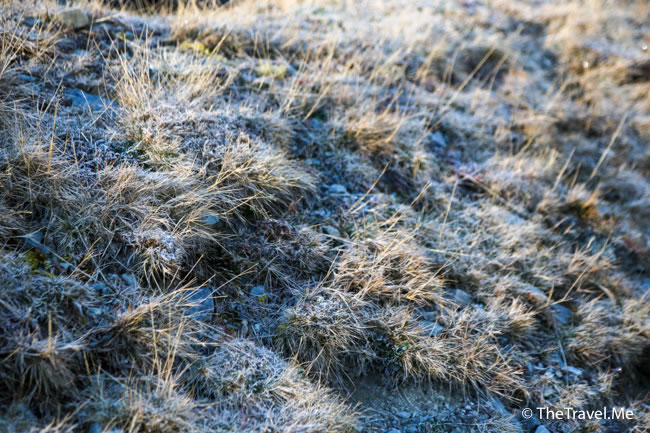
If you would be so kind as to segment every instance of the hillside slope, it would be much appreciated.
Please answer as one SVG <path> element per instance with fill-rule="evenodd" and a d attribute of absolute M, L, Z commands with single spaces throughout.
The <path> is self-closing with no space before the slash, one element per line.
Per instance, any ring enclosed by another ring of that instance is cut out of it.
<path fill-rule="evenodd" d="M 224 6 L 214 5 L 111 9 L 105 2 L 4 1 L 0 26 L 0 431 L 80 432 L 532 432 L 648 432 L 650 424 L 650 6 L 643 0 L 496 1 L 285 1 L 273 2 L 234 1 Z M 621 407 L 633 411 L 633 420 L 554 420 L 521 417 L 524 407 L 591 409 Z"/>

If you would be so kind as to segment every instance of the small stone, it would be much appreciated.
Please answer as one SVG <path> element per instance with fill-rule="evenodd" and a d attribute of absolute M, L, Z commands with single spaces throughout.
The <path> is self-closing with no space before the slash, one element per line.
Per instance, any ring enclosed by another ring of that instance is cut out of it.
<path fill-rule="evenodd" d="M 399 430 L 394 428 L 391 429 L 386 432 L 387 433 L 403 433 Z"/>
<path fill-rule="evenodd" d="M 547 295 L 538 288 L 530 284 L 526 284 L 520 289 L 520 293 L 524 296 L 525 299 L 533 303 L 538 306 L 544 305 L 547 301 Z"/>
<path fill-rule="evenodd" d="M 92 317 L 94 318 L 98 318 L 100 317 L 104 314 L 104 310 L 102 308 L 96 307 L 90 307 L 88 308 L 87 309 L 87 314 Z"/>
<path fill-rule="evenodd" d="M 101 424 L 94 422 L 96 423 L 92 423 L 88 429 L 88 433 L 102 433 L 103 429 L 101 425 Z"/>
<path fill-rule="evenodd" d="M 264 303 L 268 300 L 266 299 L 268 298 L 263 286 L 259 285 L 254 287 L 250 290 L 250 295 L 254 297 L 260 302 Z"/>
<path fill-rule="evenodd" d="M 554 304 L 549 307 L 546 312 L 549 320 L 553 325 L 566 326 L 570 322 L 571 316 L 571 310 L 564 306 L 558 304 Z"/>
<path fill-rule="evenodd" d="M 21 24 L 22 24 L 28 27 L 34 27 L 36 24 L 41 22 L 40 18 L 38 21 L 36 18 L 32 17 L 24 17 L 22 20 Z"/>
<path fill-rule="evenodd" d="M 206 215 L 208 216 L 204 216 L 201 220 L 204 224 L 212 226 L 216 225 L 220 222 L 220 218 L 216 215 Z"/>
<path fill-rule="evenodd" d="M 129 286 L 132 287 L 136 287 L 137 285 L 137 280 L 134 274 L 130 273 L 125 273 L 121 275 L 122 280 Z"/>
<path fill-rule="evenodd" d="M 417 425 L 415 425 L 411 424 L 406 427 L 406 433 L 418 433 L 418 429 Z"/>
<path fill-rule="evenodd" d="M 86 27 L 90 24 L 90 21 L 87 14 L 82 10 L 78 8 L 68 8 L 55 13 L 53 16 L 54 21 L 58 22 L 64 26 L 72 29 L 77 30 Z"/>
<path fill-rule="evenodd" d="M 583 372 L 581 369 L 571 366 L 567 366 L 562 369 L 566 372 L 566 373 L 575 376 L 582 376 Z"/>
<path fill-rule="evenodd" d="M 535 433 L 550 433 L 548 429 L 542 425 L 539 425 L 535 431 Z"/>
<path fill-rule="evenodd" d="M 214 288 L 210 287 L 203 287 L 198 289 L 192 290 L 187 299 L 192 304 L 188 312 L 190 316 L 204 322 L 209 321 L 212 317 L 214 310 L 213 298 L 212 295 Z"/>
<path fill-rule="evenodd" d="M 510 225 L 521 225 L 525 223 L 525 220 L 517 214 L 510 212 L 505 217 L 505 222 Z"/>
<path fill-rule="evenodd" d="M 510 414 L 507 410 L 503 403 L 498 399 L 493 397 L 490 401 L 490 402 L 493 408 L 500 413 L 506 416 L 510 416 Z"/>
<path fill-rule="evenodd" d="M 426 331 L 428 336 L 433 336 L 440 335 L 445 329 L 444 327 L 435 322 L 424 320 L 425 321 L 421 321 L 422 328 Z"/>
<path fill-rule="evenodd" d="M 77 49 L 77 42 L 72 38 L 68 38 L 62 37 L 55 42 L 54 45 L 58 51 L 65 53 L 71 53 Z"/>
<path fill-rule="evenodd" d="M 395 414 L 400 418 L 404 419 L 408 419 L 411 417 L 411 413 L 404 411 L 399 411 Z"/>
<path fill-rule="evenodd" d="M 22 81 L 31 82 L 37 81 L 38 80 L 34 77 L 30 75 L 24 74 L 18 74 L 18 78 L 22 80 Z"/>
<path fill-rule="evenodd" d="M 447 141 L 441 131 L 438 130 L 430 134 L 430 137 L 434 145 L 441 148 L 446 148 L 448 145 Z"/>
<path fill-rule="evenodd" d="M 332 184 L 328 189 L 328 193 L 330 194 L 339 195 L 343 195 L 348 194 L 346 187 L 340 184 Z"/>
<path fill-rule="evenodd" d="M 42 247 L 43 233 L 40 231 L 36 231 L 26 235 L 21 236 L 25 239 L 25 245 L 28 247 L 41 249 Z"/>
<path fill-rule="evenodd" d="M 433 311 L 428 311 L 419 309 L 415 311 L 420 314 L 421 318 L 426 321 L 435 322 L 437 322 L 438 318 L 438 313 L 437 313 Z"/>
<path fill-rule="evenodd" d="M 323 225 L 322 228 L 323 232 L 328 235 L 338 237 L 340 236 L 340 234 L 339 230 L 334 227 L 330 225 Z"/>
<path fill-rule="evenodd" d="M 73 105 L 82 109 L 89 109 L 93 111 L 103 111 L 116 105 L 114 102 L 96 95 L 85 92 L 83 90 L 74 88 L 63 89 L 63 96 Z"/>
<path fill-rule="evenodd" d="M 101 295 L 103 295 L 107 290 L 107 288 L 105 284 L 100 282 L 95 282 L 90 284 L 90 286 L 94 289 Z"/>
<path fill-rule="evenodd" d="M 259 285 L 252 288 L 251 287 L 250 294 L 253 296 L 263 296 L 266 294 L 263 286 Z"/>
<path fill-rule="evenodd" d="M 461 308 L 467 307 L 473 303 L 471 295 L 465 291 L 460 289 L 455 289 L 452 293 L 452 300 L 455 304 Z"/>

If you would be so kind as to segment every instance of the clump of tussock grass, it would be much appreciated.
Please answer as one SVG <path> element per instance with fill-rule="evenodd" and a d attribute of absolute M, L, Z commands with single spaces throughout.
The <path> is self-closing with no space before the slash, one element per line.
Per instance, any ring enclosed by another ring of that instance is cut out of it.
<path fill-rule="evenodd" d="M 531 332 L 534 328 L 536 323 L 535 318 L 536 314 L 527 307 L 524 302 L 518 299 L 510 299 L 505 296 L 498 296 L 489 300 L 486 311 L 481 311 L 479 316 L 484 314 L 484 320 L 493 323 L 506 334 L 514 338 L 521 339 Z"/>
<path fill-rule="evenodd" d="M 28 401 L 51 402 L 74 391 L 76 376 L 79 370 L 84 343 L 80 338 L 83 332 L 90 329 L 83 309 L 98 305 L 88 288 L 68 278 L 45 274 L 40 276 L 30 265 L 29 259 L 35 257 L 37 253 L 18 255 L 3 251 L 4 260 L 0 266 L 0 278 L 3 301 L 0 307 L 0 315 L 4 324 L 0 337 L 0 379 L 4 392 L 0 393 L 5 398 L 9 397 L 5 392 L 19 396 Z"/>
<path fill-rule="evenodd" d="M 0 234 L 9 265 L 4 275 L 16 274 L 0 312 L 16 334 L 0 333 L 0 341 L 13 356 L 1 359 L 0 384 L 19 391 L 29 409 L 16 416 L 55 430 L 75 425 L 83 431 L 117 426 L 126 431 L 347 431 L 354 416 L 327 386 L 353 386 L 359 375 L 377 376 L 408 394 L 412 384 L 472 390 L 471 396 L 495 395 L 511 402 L 531 396 L 534 402 L 585 407 L 624 401 L 634 392 L 613 393 L 616 368 L 642 370 L 647 353 L 643 280 L 647 242 L 645 234 L 647 110 L 646 68 L 637 46 L 645 36 L 646 5 L 635 0 L 619 6 L 610 21 L 606 2 L 572 3 L 551 10 L 537 3 L 514 9 L 508 3 L 428 6 L 403 3 L 350 5 L 281 3 L 272 8 L 244 1 L 211 11 L 181 7 L 170 16 L 99 13 L 90 31 L 61 28 L 65 39 L 41 53 L 37 34 L 7 14 L 6 29 L 24 29 L 2 46 L 29 45 L 28 50 L 9 48 L 3 94 L 27 98 L 6 108 L 18 127 L 6 123 L 0 167 Z M 75 102 L 51 87 L 63 77 L 65 83 L 89 89 L 83 84 L 106 76 L 107 96 L 117 102 L 98 117 L 74 108 Z M 209 288 L 213 310 L 202 300 L 195 318 L 184 317 L 190 305 L 173 290 L 193 285 Z M 491 414 L 491 421 L 468 424 L 485 431 L 516 431 L 521 428 L 506 416 Z M 583 373 L 559 377 L 539 373 L 569 361 Z M 207 321 L 233 335 L 257 337 L 257 343 L 229 339 L 198 321 Z M 302 364 L 304 372 L 261 346 L 265 344 Z M 90 410 L 72 414 L 86 397 Z M 148 34 L 149 40 L 132 42 L 133 34 Z M 91 375 L 106 382 L 93 389 Z M 590 304 L 605 294 L 611 303 Z M 406 217 L 389 217 L 396 208 Z"/>
<path fill-rule="evenodd" d="M 539 385 L 543 391 L 543 395 L 538 396 L 538 400 L 549 407 L 557 408 L 568 407 L 573 407 L 579 410 L 590 410 L 589 408 L 599 404 L 611 404 L 611 396 L 614 392 L 614 383 L 617 378 L 618 373 L 608 371 L 595 374 L 590 380 L 584 380 L 584 378 L 574 378 L 562 380 L 548 376 L 538 377 Z M 580 428 L 584 421 L 572 420 L 564 420 L 562 421 L 556 421 L 550 426 L 557 428 Z M 594 431 L 601 431 L 602 427 L 597 421 L 588 427 Z M 548 392 L 552 390 L 555 392 Z"/>
<path fill-rule="evenodd" d="M 335 125 L 341 123 L 343 130 L 344 142 L 348 141 L 352 149 L 369 158 L 379 167 L 387 167 L 385 183 L 401 190 L 412 191 L 423 185 L 435 173 L 436 162 L 430 153 L 426 152 L 424 148 L 424 140 L 427 133 L 422 119 L 411 118 L 406 114 L 390 112 L 388 108 L 379 113 L 372 107 L 357 105 L 352 110 L 346 111 L 344 119 L 340 121 L 334 120 Z"/>
<path fill-rule="evenodd" d="M 220 67 L 218 63 L 200 62 L 194 56 L 178 54 L 162 54 L 159 59 L 145 46 L 137 46 L 136 58 L 130 59 L 125 56 L 119 56 L 120 62 L 112 73 L 116 82 L 115 88 L 116 98 L 120 106 L 119 123 L 126 139 L 132 142 L 131 151 L 143 154 L 147 163 L 164 167 L 177 164 L 181 161 L 178 145 L 165 127 L 171 128 L 175 125 L 183 125 L 183 120 L 189 121 L 196 111 L 207 105 L 209 100 L 219 93 L 219 83 L 228 81 L 227 77 L 222 80 L 219 76 Z M 179 123 L 176 103 L 184 107 L 184 118 Z M 150 65 L 154 65 L 155 69 L 150 70 Z"/>
<path fill-rule="evenodd" d="M 424 327 L 411 319 L 407 310 L 392 310 L 382 317 L 381 321 L 387 329 L 391 344 L 392 357 L 400 363 L 404 376 L 453 383 L 462 387 L 466 386 L 470 389 L 487 391 L 506 398 L 517 398 L 516 394 L 525 394 L 525 386 L 522 376 L 521 366 L 513 364 L 512 357 L 501 348 L 497 338 L 502 333 L 494 322 L 485 318 L 481 310 L 442 313 L 440 321 L 448 327 L 440 336 L 431 338 Z"/>
<path fill-rule="evenodd" d="M 107 204 L 113 205 L 115 210 L 124 211 L 129 230 L 122 235 L 125 243 L 136 248 L 137 253 L 129 258 L 130 264 L 136 265 L 144 275 L 174 275 L 185 266 L 192 266 L 204 251 L 216 248 L 222 236 L 218 230 L 205 223 L 207 216 L 215 216 L 226 219 L 241 202 L 226 188 L 221 188 L 218 179 L 211 179 L 212 183 L 188 176 L 182 173 L 162 175 L 149 172 L 133 166 L 124 166 L 117 168 L 107 168 L 100 179 L 106 191 Z"/>
<path fill-rule="evenodd" d="M 559 182 L 562 176 L 561 155 L 556 151 L 552 150 L 536 156 L 528 155 L 506 156 L 496 157 L 486 162 L 482 171 L 482 183 L 489 188 L 489 193 L 498 195 L 510 203 L 523 202 L 528 209 L 540 202 L 549 189 L 565 186 Z"/>
<path fill-rule="evenodd" d="M 117 380 L 108 376 L 96 376 L 96 380 L 89 392 L 87 405 L 83 408 L 88 420 L 98 423 L 105 429 L 116 427 L 129 432 L 151 432 L 155 431 L 167 433 L 200 431 L 197 421 L 197 405 L 195 401 L 183 393 L 173 377 L 154 377 L 148 376 L 137 378 L 133 377 L 123 381 Z"/>
<path fill-rule="evenodd" d="M 320 286 L 313 290 L 309 290 L 291 307 L 285 310 L 277 325 L 277 343 L 281 349 L 307 365 L 307 370 L 324 378 L 340 382 L 351 373 L 348 365 L 355 365 L 356 371 L 363 371 L 365 365 L 375 357 L 368 341 L 370 337 L 368 319 L 372 312 L 372 305 L 359 296 L 328 287 Z"/>
<path fill-rule="evenodd" d="M 146 300 L 122 293 L 122 301 L 117 303 L 116 309 L 124 308 L 122 312 L 112 313 L 104 309 L 102 303 L 107 301 L 98 288 L 81 283 L 70 277 L 56 276 L 35 266 L 34 261 L 41 260 L 34 251 L 19 255 L 6 253 L 12 260 L 3 262 L 0 268 L 0 277 L 4 299 L 0 312 L 6 326 L 0 336 L 0 346 L 2 353 L 0 380 L 4 388 L 29 401 L 53 403 L 65 396 L 72 398 L 84 383 L 81 378 L 90 365 L 117 373 L 127 370 L 148 371 L 163 359 L 191 360 L 200 345 L 197 336 L 199 330 L 209 331 L 184 314 L 188 303 L 176 292 Z"/>
<path fill-rule="evenodd" d="M 239 189 L 246 198 L 250 198 L 252 212 L 263 217 L 269 214 L 274 214 L 286 209 L 291 202 L 299 199 L 314 189 L 314 180 L 310 175 L 294 163 L 286 159 L 282 153 L 270 146 L 246 136 L 240 136 L 223 150 L 216 164 L 219 169 L 218 176 Z"/>
<path fill-rule="evenodd" d="M 265 286 L 276 287 L 280 296 L 284 288 L 294 288 L 302 281 L 309 278 L 315 273 L 325 273 L 331 263 L 332 254 L 323 236 L 310 227 L 304 226 L 292 227 L 285 219 L 265 219 L 260 221 L 252 228 L 248 239 L 242 242 L 235 243 L 236 249 L 227 250 L 228 256 L 237 269 L 255 269 L 255 280 L 263 281 Z"/>
<path fill-rule="evenodd" d="M 468 383 L 480 389 L 482 387 L 491 392 L 506 397 L 517 397 L 526 394 L 525 384 L 522 378 L 523 362 L 524 358 L 521 353 L 510 353 L 498 342 L 498 338 L 503 332 L 497 324 L 479 308 L 478 308 L 473 310 L 463 310 L 455 312 L 449 320 L 451 322 L 450 333 L 458 344 L 463 362 L 459 366 L 459 375 L 464 383 Z"/>
<path fill-rule="evenodd" d="M 348 431 L 354 427 L 353 413 L 335 396 L 329 391 L 311 383 L 298 368 L 280 359 L 276 354 L 249 341 L 241 339 L 233 339 L 219 345 L 211 355 L 203 359 L 188 370 L 187 385 L 201 396 L 220 400 L 218 411 L 224 414 L 243 406 L 247 406 L 246 415 L 250 418 L 247 424 L 243 419 L 238 420 L 243 414 L 234 415 L 227 421 L 227 415 L 217 416 L 217 423 L 225 423 L 229 421 L 232 427 L 240 423 L 237 428 L 252 432 L 257 425 L 270 424 L 281 431 Z"/>
<path fill-rule="evenodd" d="M 202 325 L 185 314 L 187 304 L 182 295 L 176 292 L 169 294 L 146 299 L 135 300 L 133 307 L 129 306 L 126 310 L 117 313 L 112 322 L 106 328 L 99 331 L 96 341 L 99 341 L 100 352 L 105 351 L 105 359 L 108 365 L 117 366 L 126 359 L 130 361 L 132 368 L 138 368 L 143 371 L 153 368 L 163 360 L 169 360 L 190 361 L 198 355 L 197 349 L 201 344 L 198 334 L 202 331 L 207 331 Z M 111 351 L 106 351 L 106 347 L 111 347 Z"/>
<path fill-rule="evenodd" d="M 9 150 L 2 165 L 3 175 L 2 180 L 7 194 L 17 200 L 12 208 L 14 213 L 23 216 L 23 225 L 33 230 L 47 230 L 43 243 L 61 256 L 70 256 L 68 261 L 75 264 L 89 262 L 96 268 L 102 268 L 106 257 L 119 256 L 125 244 L 134 247 L 123 257 L 125 262 L 147 275 L 165 274 L 174 275 L 190 257 L 192 248 L 214 243 L 217 234 L 200 220 L 207 214 L 223 214 L 230 211 L 220 206 L 238 202 L 227 191 L 219 188 L 217 182 L 205 188 L 200 181 L 184 176 L 160 176 L 132 166 L 106 167 L 94 175 L 51 148 L 45 149 L 36 144 L 24 143 Z"/>
<path fill-rule="evenodd" d="M 441 255 L 437 260 L 442 261 L 451 256 L 454 261 L 447 267 L 448 279 L 454 279 L 461 275 L 465 276 L 467 286 L 488 298 L 492 296 L 487 287 L 500 293 L 518 293 L 518 284 L 504 284 L 505 279 L 494 279 L 493 275 L 507 269 L 505 275 L 520 274 L 524 284 L 528 283 L 551 295 L 552 300 L 565 301 L 578 292 L 601 293 L 615 292 L 628 293 L 631 284 L 617 272 L 609 241 L 606 237 L 570 238 L 573 242 L 567 242 L 562 236 L 569 237 L 566 226 L 548 227 L 538 215 L 531 217 L 527 211 L 486 204 L 477 207 L 473 205 L 450 209 L 448 220 L 454 221 L 441 227 L 438 220 L 429 221 L 422 225 L 434 236 L 448 244 L 448 252 L 440 251 L 430 239 L 425 245 L 435 251 L 434 257 Z M 477 287 L 478 281 L 483 281 L 484 288 Z"/>
<path fill-rule="evenodd" d="M 8 148 L 3 166 L 3 180 L 7 193 L 20 201 L 5 214 L 4 231 L 23 229 L 40 230 L 44 223 L 48 233 L 44 242 L 61 255 L 69 255 L 73 264 L 81 262 L 102 268 L 106 258 L 124 253 L 123 262 L 146 277 L 175 276 L 182 269 L 193 265 L 203 250 L 216 248 L 223 237 L 216 228 L 205 223 L 207 217 L 216 217 L 226 222 L 231 219 L 245 220 L 248 213 L 265 216 L 270 212 L 279 212 L 297 198 L 294 194 L 312 186 L 310 177 L 296 168 L 279 153 L 261 143 L 256 143 L 256 149 L 249 140 L 240 140 L 223 151 L 220 166 L 208 168 L 194 176 L 180 168 L 163 176 L 132 165 L 103 167 L 94 175 L 51 146 L 47 148 L 27 142 L 27 136 L 23 142 Z M 17 215 L 24 215 L 28 221 L 17 219 Z M 124 245 L 131 250 L 124 251 Z"/>
<path fill-rule="evenodd" d="M 253 343 L 245 340 L 234 339 L 218 345 L 210 356 L 201 359 L 189 369 L 185 380 L 186 386 L 198 393 L 198 395 L 211 398 L 230 399 L 237 401 L 243 401 L 253 398 L 268 398 L 269 389 L 282 379 L 284 363 L 272 352 L 257 346 Z"/>
<path fill-rule="evenodd" d="M 145 51 L 134 67 L 123 59 L 121 79 L 116 89 L 125 112 L 121 119 L 126 138 L 135 142 L 130 151 L 145 153 L 145 164 L 162 164 L 162 168 L 174 172 L 173 166 L 183 166 L 196 176 L 209 176 L 207 182 L 224 183 L 244 202 L 244 207 L 254 214 L 268 217 L 268 213 L 275 213 L 314 188 L 314 179 L 294 162 L 287 159 L 282 151 L 256 137 L 250 135 L 241 128 L 230 129 L 228 122 L 236 122 L 227 111 L 215 112 L 207 104 L 214 104 L 213 98 L 229 85 L 233 75 L 218 79 L 219 66 L 201 63 L 190 58 L 190 68 L 198 69 L 197 73 L 184 73 L 179 76 L 163 71 L 157 80 L 152 79 L 144 65 L 148 65 L 150 53 Z M 206 140 L 210 128 L 221 129 L 222 136 Z M 181 115 L 174 108 L 180 104 L 186 109 Z"/>
<path fill-rule="evenodd" d="M 504 332 L 522 336 L 532 325 L 532 316 L 516 302 L 510 305 L 510 314 L 495 319 L 493 315 L 504 314 L 493 304 L 492 310 L 457 311 L 445 309 L 440 312 L 440 320 L 447 328 L 439 335 L 432 336 L 428 325 L 413 318 L 409 308 L 391 306 L 383 308 L 364 299 L 359 294 L 353 295 L 335 286 L 308 293 L 284 313 L 278 326 L 277 339 L 282 349 L 306 364 L 311 371 L 328 380 L 341 381 L 382 365 L 395 375 L 392 381 L 408 379 L 448 382 L 475 390 L 483 390 L 506 397 L 525 392 L 520 366 L 511 364 L 511 356 L 501 348 L 498 337 Z"/>
<path fill-rule="evenodd" d="M 0 419 L 0 428 L 4 431 L 12 432 L 17 431 L 37 431 L 43 433 L 73 433 L 78 426 L 74 422 L 69 415 L 55 417 L 50 422 L 42 422 L 22 403 L 12 404 L 5 408 L 3 408 L 2 415 Z"/>
<path fill-rule="evenodd" d="M 415 236 L 415 232 L 395 227 L 396 223 L 384 222 L 385 227 L 369 227 L 365 230 L 358 231 L 342 252 L 334 271 L 334 279 L 338 287 L 375 301 L 396 304 L 412 303 L 414 305 L 444 305 L 445 301 L 442 294 L 443 278 L 435 269 L 431 260 L 427 257 L 426 249 L 419 245 Z"/>
<path fill-rule="evenodd" d="M 649 328 L 648 313 L 648 305 L 642 300 L 625 299 L 621 305 L 611 305 L 611 301 L 605 300 L 595 300 L 583 303 L 578 307 L 577 314 L 579 318 L 579 323 L 569 331 L 567 347 L 571 356 L 577 359 L 593 364 L 607 365 L 611 364 L 633 366 L 640 360 L 643 352 L 647 346 Z"/>
<path fill-rule="evenodd" d="M 55 53 L 55 43 L 59 35 L 57 31 L 48 23 L 37 23 L 27 26 L 18 24 L 25 18 L 25 11 L 13 4 L 2 5 L 2 18 L 0 22 L 0 106 L 4 115 L 7 116 L 11 110 L 6 104 L 10 104 L 10 99 L 17 98 L 16 87 L 16 76 L 30 65 L 34 65 L 51 60 Z"/>

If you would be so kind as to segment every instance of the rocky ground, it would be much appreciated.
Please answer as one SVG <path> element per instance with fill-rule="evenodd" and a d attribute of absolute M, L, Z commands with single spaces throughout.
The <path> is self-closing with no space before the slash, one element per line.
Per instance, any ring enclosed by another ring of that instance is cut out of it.
<path fill-rule="evenodd" d="M 246 2 L 121 6 L 99 2 L 4 2 L 0 22 L 0 380 L 0 431 L 15 432 L 433 432 L 647 432 L 650 428 L 650 229 L 650 7 L 643 1 L 381 1 L 355 2 Z M 552 420 L 521 416 L 525 407 L 590 409 L 621 407 L 633 411 L 633 420 Z"/>

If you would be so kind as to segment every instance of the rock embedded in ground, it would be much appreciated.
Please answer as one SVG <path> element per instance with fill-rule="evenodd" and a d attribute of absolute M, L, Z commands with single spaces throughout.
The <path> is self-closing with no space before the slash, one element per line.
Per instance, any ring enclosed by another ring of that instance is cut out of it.
<path fill-rule="evenodd" d="M 54 21 L 59 23 L 66 27 L 71 29 L 76 30 L 89 26 L 90 20 L 88 16 L 82 9 L 78 8 L 70 8 L 68 9 L 64 9 L 55 13 L 54 13 L 52 17 Z"/>
<path fill-rule="evenodd" d="M 340 184 L 332 184 L 328 189 L 328 193 L 338 195 L 343 195 L 348 194 L 346 187 Z"/>
<path fill-rule="evenodd" d="M 101 424 L 94 422 L 96 423 L 91 424 L 91 425 L 88 430 L 88 433 L 102 433 L 103 431 Z"/>
<path fill-rule="evenodd" d="M 192 305 L 188 313 L 191 316 L 198 320 L 205 322 L 211 320 L 214 309 L 212 294 L 214 289 L 211 287 L 203 287 L 194 290 L 188 295 L 188 300 Z"/>
<path fill-rule="evenodd" d="M 472 299 L 472 295 L 465 291 L 461 289 L 454 289 L 449 293 L 451 301 L 460 308 L 464 308 L 468 306 L 472 305 L 473 301 Z"/>
<path fill-rule="evenodd" d="M 104 283 L 100 282 L 95 282 L 90 284 L 90 286 L 98 292 L 99 296 L 101 296 L 107 292 L 107 287 Z"/>
<path fill-rule="evenodd" d="M 430 134 L 430 136 L 431 140 L 436 147 L 440 148 L 445 149 L 448 145 L 447 141 L 442 133 L 438 130 Z"/>
<path fill-rule="evenodd" d="M 490 402 L 493 408 L 498 412 L 505 416 L 509 416 L 511 415 L 507 410 L 505 406 L 501 401 L 500 399 L 496 398 L 491 398 Z"/>
<path fill-rule="evenodd" d="M 543 397 L 545 398 L 549 398 L 553 396 L 556 392 L 555 391 L 552 387 L 548 386 L 544 386 L 542 390 Z"/>
<path fill-rule="evenodd" d="M 431 321 L 425 320 L 421 322 L 422 326 L 425 330 L 426 331 L 428 336 L 433 336 L 440 335 L 445 329 L 444 327 L 437 323 Z"/>
<path fill-rule="evenodd" d="M 208 216 L 204 216 L 201 220 L 204 224 L 212 226 L 217 225 L 220 221 L 220 220 L 219 216 L 215 215 L 206 215 Z"/>
<path fill-rule="evenodd" d="M 571 310 L 563 305 L 555 304 L 547 308 L 546 313 L 548 320 L 554 325 L 565 326 L 570 323 L 571 317 Z"/>
<path fill-rule="evenodd" d="M 330 225 L 323 225 L 322 228 L 323 232 L 328 235 L 332 236 L 336 236 L 336 237 L 340 236 L 340 234 L 339 230 L 334 227 Z"/>
<path fill-rule="evenodd" d="M 63 90 L 63 95 L 72 105 L 84 110 L 89 109 L 92 111 L 103 111 L 114 106 L 116 103 L 105 98 L 85 92 L 82 89 L 70 88 Z"/>
<path fill-rule="evenodd" d="M 260 302 L 266 302 L 268 296 L 263 286 L 259 285 L 254 287 L 249 291 L 250 295 L 254 297 Z"/>
<path fill-rule="evenodd" d="M 582 376 L 583 372 L 581 369 L 571 366 L 566 366 L 562 368 L 566 373 L 577 377 Z"/>
<path fill-rule="evenodd" d="M 519 292 L 523 295 L 525 299 L 533 303 L 538 306 L 544 305 L 547 301 L 547 296 L 538 288 L 530 284 L 526 284 L 520 288 Z"/>
<path fill-rule="evenodd" d="M 121 275 L 122 280 L 130 287 L 136 287 L 137 285 L 137 280 L 134 274 L 130 273 L 125 273 Z"/>

